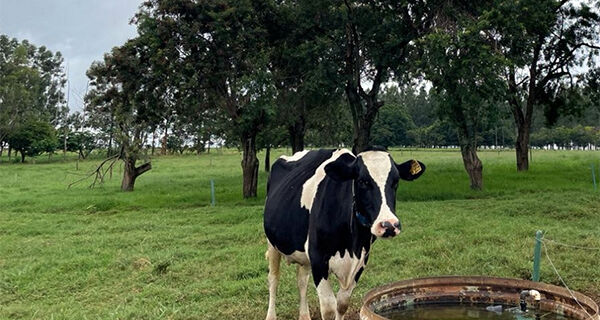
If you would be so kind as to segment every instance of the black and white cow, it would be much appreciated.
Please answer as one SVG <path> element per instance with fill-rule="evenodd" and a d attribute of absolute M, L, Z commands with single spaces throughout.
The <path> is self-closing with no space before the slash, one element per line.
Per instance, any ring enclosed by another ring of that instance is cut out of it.
<path fill-rule="evenodd" d="M 311 271 L 318 294 L 322 319 L 342 319 L 348 307 L 350 296 L 367 262 L 371 245 L 379 237 L 393 237 L 401 231 L 400 223 L 395 214 L 396 190 L 399 179 L 414 180 L 424 172 L 426 166 L 415 160 L 396 165 L 387 151 L 376 149 L 363 152 L 356 156 L 346 149 L 334 150 L 316 150 L 299 152 L 290 157 L 283 156 L 273 164 L 267 188 L 267 197 L 264 214 L 264 227 L 268 242 L 266 256 L 269 262 L 269 305 L 266 320 L 276 320 L 275 304 L 280 262 L 282 255 L 290 263 L 298 263 L 297 280 L 300 293 L 300 320 L 310 319 L 306 293 L 308 281 Z M 339 290 L 336 298 L 329 281 L 330 272 L 335 274 L 339 282 Z"/>

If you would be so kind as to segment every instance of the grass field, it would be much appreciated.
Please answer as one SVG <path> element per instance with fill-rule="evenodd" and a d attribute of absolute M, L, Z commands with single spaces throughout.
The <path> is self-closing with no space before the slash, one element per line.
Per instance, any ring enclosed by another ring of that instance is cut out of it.
<path fill-rule="evenodd" d="M 262 230 L 262 206 L 264 201 L 266 173 L 260 174 L 258 199 L 241 200 L 240 154 L 232 150 L 208 155 L 154 158 L 152 171 L 140 177 L 132 194 L 119 192 L 120 175 L 116 169 L 113 179 L 94 189 L 88 189 L 86 182 L 67 190 L 67 185 L 97 165 L 98 160 L 82 161 L 77 172 L 74 161 L 40 158 L 33 164 L 0 163 L 0 319 L 265 319 L 268 293 L 266 282 L 267 264 L 264 258 L 266 243 Z M 420 180 L 400 184 L 397 209 L 405 231 L 393 240 L 376 242 L 367 268 L 353 296 L 351 312 L 355 314 L 366 291 L 384 283 L 414 277 L 442 275 L 484 275 L 530 278 L 535 230 L 544 229 L 547 238 L 577 246 L 600 248 L 600 193 L 593 191 L 589 163 L 600 163 L 600 153 L 577 151 L 535 151 L 530 172 L 515 173 L 514 152 L 480 152 L 484 165 L 485 192 L 471 192 L 458 151 L 392 151 L 397 163 L 414 157 L 427 164 L 427 171 Z M 570 287 L 600 299 L 600 250 L 584 250 L 548 243 L 548 253 Z M 278 314 L 282 320 L 297 318 L 297 293 L 294 266 L 284 267 L 279 293 Z M 544 258 L 541 277 L 544 282 L 559 284 L 558 279 Z M 318 305 L 315 290 L 311 287 L 309 293 L 313 318 L 318 319 Z M 210 207 L 210 179 L 215 179 L 217 206 Z"/>

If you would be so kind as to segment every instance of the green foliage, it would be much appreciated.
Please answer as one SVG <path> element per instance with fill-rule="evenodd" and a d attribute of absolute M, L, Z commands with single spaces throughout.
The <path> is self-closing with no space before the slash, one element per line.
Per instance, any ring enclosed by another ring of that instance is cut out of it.
<path fill-rule="evenodd" d="M 92 126 L 104 129 L 109 129 L 121 148 L 120 154 L 121 158 L 141 159 L 144 155 L 143 146 L 150 128 L 159 121 L 158 109 L 160 105 L 153 93 L 151 72 L 151 67 L 148 63 L 144 43 L 137 40 L 130 40 L 123 46 L 113 48 L 110 54 L 106 54 L 103 61 L 93 63 L 87 73 L 90 80 L 90 89 L 86 97 L 86 113 L 90 115 Z"/>
<path fill-rule="evenodd" d="M 553 146 L 555 144 L 560 147 L 566 148 L 575 147 L 586 147 L 589 145 L 596 145 L 600 144 L 600 130 L 596 127 L 583 126 L 579 125 L 571 128 L 562 126 L 555 127 L 551 129 L 547 128 L 543 128 L 532 134 L 531 139 L 531 146 L 544 147 L 549 145 Z"/>
<path fill-rule="evenodd" d="M 31 120 L 19 125 L 8 135 L 6 139 L 13 149 L 21 153 L 22 160 L 24 163 L 25 156 L 33 157 L 45 152 L 52 153 L 56 148 L 58 142 L 57 142 L 55 130 L 49 123 L 37 120 Z"/>
<path fill-rule="evenodd" d="M 415 96 L 412 90 L 407 90 L 406 94 L 401 97 L 397 87 L 391 87 L 382 95 L 382 99 L 385 103 L 383 107 L 379 110 L 378 117 L 373 126 L 372 135 L 373 144 L 384 146 L 405 146 L 413 143 L 407 133 L 415 128 L 415 124 L 409 113 L 409 109 L 408 105 L 412 105 L 410 99 Z"/>
<path fill-rule="evenodd" d="M 495 122 L 499 113 L 497 101 L 505 91 L 505 87 L 500 77 L 500 72 L 506 60 L 494 51 L 484 32 L 489 26 L 485 20 L 476 19 L 466 13 L 457 13 L 455 25 L 449 30 L 438 30 L 423 38 L 422 42 L 424 53 L 419 64 L 426 78 L 432 82 L 434 86 L 432 90 L 436 94 L 439 114 L 457 128 L 460 139 L 461 145 L 476 145 L 481 132 Z"/>
<path fill-rule="evenodd" d="M 68 111 L 64 99 L 63 89 L 67 79 L 62 68 L 63 59 L 60 52 L 52 53 L 43 46 L 37 47 L 26 40 L 20 42 L 16 39 L 10 38 L 5 35 L 0 35 L 0 142 L 13 131 L 17 125 L 33 118 L 48 121 L 53 125 L 57 125 Z"/>
<path fill-rule="evenodd" d="M 97 143 L 96 138 L 93 133 L 85 131 L 80 132 L 72 132 L 68 134 L 67 139 L 67 151 L 77 152 L 81 158 L 85 159 L 92 151 L 98 147 Z M 60 142 L 65 136 L 59 138 Z"/>

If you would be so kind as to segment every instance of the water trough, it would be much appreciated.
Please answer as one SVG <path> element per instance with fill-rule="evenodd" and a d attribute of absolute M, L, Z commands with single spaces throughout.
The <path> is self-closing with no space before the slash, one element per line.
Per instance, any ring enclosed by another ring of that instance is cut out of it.
<path fill-rule="evenodd" d="M 417 306 L 428 306 L 444 304 L 465 305 L 472 304 L 494 306 L 492 305 L 519 306 L 521 299 L 521 293 L 525 290 L 538 290 L 541 296 L 539 303 L 535 302 L 533 297 L 527 297 L 526 301 L 531 309 L 535 306 L 538 313 L 553 313 L 568 319 L 595 320 L 600 320 L 599 307 L 592 299 L 580 293 L 568 290 L 564 288 L 539 282 L 516 279 L 475 276 L 446 276 L 442 277 L 421 278 L 396 282 L 373 289 L 366 294 L 360 313 L 360 318 L 364 320 L 381 320 L 390 319 L 385 316 L 392 312 Z"/>

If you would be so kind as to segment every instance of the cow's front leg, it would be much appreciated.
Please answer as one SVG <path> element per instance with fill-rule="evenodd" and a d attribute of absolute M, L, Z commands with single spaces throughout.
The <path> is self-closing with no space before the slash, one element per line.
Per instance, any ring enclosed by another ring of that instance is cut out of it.
<path fill-rule="evenodd" d="M 307 290 L 310 273 L 310 266 L 308 265 L 302 266 L 304 265 L 298 265 L 297 270 L 297 281 L 299 292 L 300 297 L 299 320 L 310 320 L 310 316 L 307 298 L 306 297 Z"/>
<path fill-rule="evenodd" d="M 275 308 L 277 288 L 279 280 L 280 270 L 280 265 L 281 255 L 269 242 L 266 255 L 269 265 L 268 283 L 269 285 L 269 302 L 266 320 L 276 320 L 276 313 Z"/>
<path fill-rule="evenodd" d="M 329 282 L 327 278 L 322 278 L 319 282 L 317 286 L 317 291 L 319 299 L 320 305 L 320 309 L 322 320 L 332 320 L 336 318 L 337 306 L 336 298 L 334 293 Z"/>
<path fill-rule="evenodd" d="M 343 320 L 344 318 L 345 313 L 346 313 L 349 306 L 351 294 L 356 284 L 354 283 L 349 286 L 350 287 L 344 288 L 340 286 L 340 288 L 337 295 L 337 305 L 336 320 Z"/>

